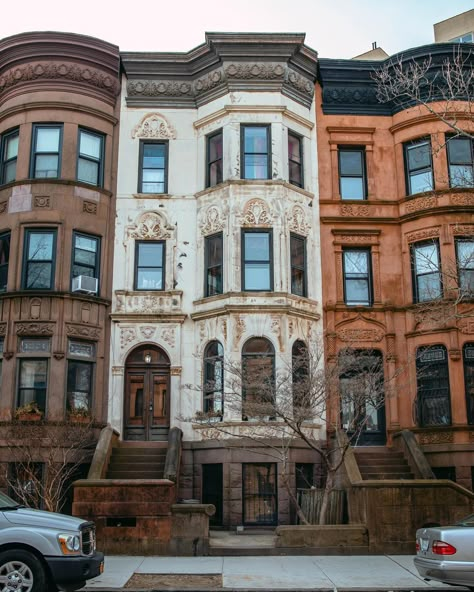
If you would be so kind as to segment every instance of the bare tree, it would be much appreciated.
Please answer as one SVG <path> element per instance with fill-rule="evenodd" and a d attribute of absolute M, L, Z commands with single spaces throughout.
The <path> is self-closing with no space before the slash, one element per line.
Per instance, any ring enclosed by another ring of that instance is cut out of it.
<path fill-rule="evenodd" d="M 195 417 L 182 419 L 201 429 L 203 439 L 239 438 L 239 446 L 248 448 L 257 445 L 263 454 L 278 462 L 281 480 L 301 522 L 307 524 L 307 519 L 297 501 L 289 473 L 291 447 L 297 443 L 314 452 L 320 459 L 326 477 L 319 523 L 326 524 L 329 498 L 337 483 L 336 475 L 351 444 L 355 444 L 364 430 L 369 428 L 375 413 L 384 403 L 389 393 L 389 377 L 384 377 L 383 358 L 370 350 L 345 350 L 340 353 L 336 363 L 325 365 L 321 347 L 309 350 L 301 343 L 301 347 L 286 365 L 282 359 L 279 369 L 275 370 L 271 359 L 264 355 L 243 359 L 243 363 L 224 362 L 218 380 L 223 384 L 224 421 L 220 412 L 198 412 Z M 331 436 L 340 429 L 344 429 L 349 437 L 341 447 Z M 206 393 L 216 391 L 215 384 L 206 384 L 203 388 L 185 384 L 185 389 L 198 390 Z"/>
<path fill-rule="evenodd" d="M 6 475 L 6 482 L 16 499 L 26 506 L 57 512 L 61 511 L 71 483 L 77 476 L 81 466 L 92 458 L 96 440 L 92 420 L 83 423 L 69 422 L 29 422 L 15 421 L 4 427 L 4 439 L 9 455 L 9 469 Z"/>

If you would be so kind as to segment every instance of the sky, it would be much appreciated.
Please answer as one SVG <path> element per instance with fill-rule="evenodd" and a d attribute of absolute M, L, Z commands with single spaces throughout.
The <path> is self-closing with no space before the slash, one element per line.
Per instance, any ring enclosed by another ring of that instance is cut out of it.
<path fill-rule="evenodd" d="M 204 32 L 306 32 L 305 43 L 317 51 L 320 57 L 349 58 L 370 50 L 374 41 L 390 55 L 409 48 L 433 42 L 433 24 L 474 7 L 473 0 L 295 0 L 141 0 L 129 2 L 122 0 L 82 0 L 68 3 L 63 0 L 24 0 L 16 6 L 11 3 L 3 10 L 0 25 L 0 38 L 27 31 L 64 31 L 90 35 L 118 45 L 121 51 L 171 51 L 187 52 L 205 41 Z"/>

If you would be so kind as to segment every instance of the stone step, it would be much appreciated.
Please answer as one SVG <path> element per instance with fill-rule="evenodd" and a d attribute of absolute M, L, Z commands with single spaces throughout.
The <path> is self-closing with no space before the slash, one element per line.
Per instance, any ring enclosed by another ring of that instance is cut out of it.
<path fill-rule="evenodd" d="M 162 456 L 166 456 L 167 448 L 142 448 L 136 447 L 124 448 L 120 447 L 112 449 L 112 455 L 127 456 Z"/>
<path fill-rule="evenodd" d="M 359 469 L 361 473 L 368 472 L 374 473 L 381 472 L 379 473 L 388 472 L 394 473 L 397 472 L 411 472 L 409 465 L 406 463 L 402 463 L 398 464 L 392 463 L 394 464 L 381 464 L 359 465 Z"/>
<path fill-rule="evenodd" d="M 138 479 L 163 479 L 163 471 L 155 470 L 151 470 L 147 471 L 143 470 L 130 470 L 126 471 L 116 470 L 109 470 L 107 473 L 107 479 L 129 479 L 133 480 Z"/>
<path fill-rule="evenodd" d="M 406 479 L 410 480 L 414 479 L 413 473 L 409 472 L 392 472 L 394 473 L 388 472 L 380 473 L 360 472 L 364 480 L 377 480 Z"/>
<path fill-rule="evenodd" d="M 137 471 L 137 470 L 146 472 L 149 471 L 158 471 L 163 473 L 165 464 L 164 462 L 153 462 L 147 461 L 146 463 L 128 462 L 111 462 L 108 468 L 108 472 L 115 471 L 125 472 L 126 471 Z"/>

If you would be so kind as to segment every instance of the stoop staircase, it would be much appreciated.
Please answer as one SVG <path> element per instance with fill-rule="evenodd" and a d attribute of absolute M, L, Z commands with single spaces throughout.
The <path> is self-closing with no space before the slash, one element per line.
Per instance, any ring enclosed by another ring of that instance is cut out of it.
<path fill-rule="evenodd" d="M 167 451 L 167 442 L 147 442 L 146 446 L 139 442 L 120 442 L 119 446 L 113 448 L 106 474 L 106 479 L 125 479 L 129 480 L 142 479 L 163 479 L 165 463 Z"/>
<path fill-rule="evenodd" d="M 414 479 L 414 476 L 407 461 L 402 452 L 393 450 L 384 446 L 372 446 L 368 447 L 355 447 L 354 451 L 358 466 L 363 480 L 407 479 Z"/>

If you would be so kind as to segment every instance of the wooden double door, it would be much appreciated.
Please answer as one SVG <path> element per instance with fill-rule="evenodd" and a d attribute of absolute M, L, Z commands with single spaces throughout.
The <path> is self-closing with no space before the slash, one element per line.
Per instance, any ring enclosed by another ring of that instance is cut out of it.
<path fill-rule="evenodd" d="M 170 416 L 170 365 L 168 357 L 162 350 L 148 346 L 142 346 L 131 353 L 126 363 L 125 377 L 124 440 L 150 441 L 167 440 Z"/>

